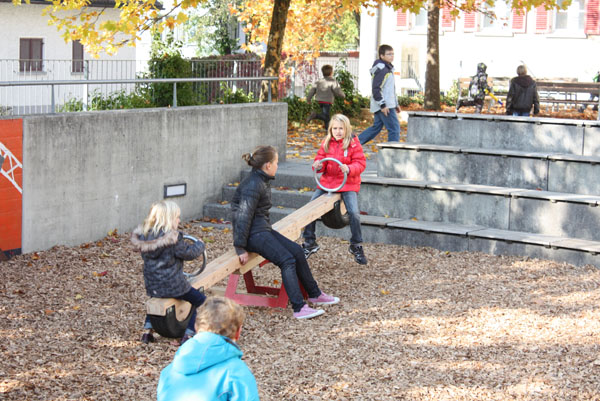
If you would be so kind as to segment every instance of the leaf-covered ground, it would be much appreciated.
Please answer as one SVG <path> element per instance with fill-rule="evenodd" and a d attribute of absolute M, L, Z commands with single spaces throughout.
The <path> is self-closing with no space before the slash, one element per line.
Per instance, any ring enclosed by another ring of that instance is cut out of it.
<path fill-rule="evenodd" d="M 600 400 L 600 345 L 600 271 L 593 266 L 579 267 L 539 260 L 378 244 L 364 244 L 370 262 L 366 267 L 355 264 L 347 250 L 348 242 L 333 238 L 319 238 L 322 249 L 309 259 L 321 289 L 341 298 L 341 304 L 326 307 L 327 314 L 310 321 L 296 321 L 289 310 L 247 307 L 247 319 L 240 342 L 246 361 L 257 378 L 261 400 Z M 159 338 L 155 344 L 145 345 L 139 342 L 146 298 L 143 286 L 141 257 L 130 248 L 127 233 L 110 235 L 95 242 L 75 247 L 59 246 L 43 252 L 18 256 L 0 264 L 0 319 L 0 398 L 4 400 L 154 400 L 160 370 L 169 363 L 178 346 L 173 339 Z M 185 224 L 182 229 L 206 241 L 210 260 L 231 247 L 231 230 L 206 227 L 194 222 Z M 281 277 L 273 265 L 258 270 L 259 283 L 278 286 Z"/>
<path fill-rule="evenodd" d="M 245 360 L 255 374 L 262 401 L 289 400 L 600 400 L 600 309 L 600 271 L 593 266 L 577 267 L 548 261 L 378 244 L 364 244 L 369 261 L 367 267 L 355 264 L 347 250 L 348 242 L 333 238 L 319 238 L 322 249 L 309 260 L 322 289 L 341 298 L 341 304 L 326 307 L 327 314 L 309 321 L 296 321 L 289 310 L 249 307 L 240 344 L 245 353 Z M 43 252 L 21 255 L 0 264 L 0 400 L 147 400 L 156 398 L 156 386 L 161 369 L 170 362 L 178 346 L 173 339 L 159 338 L 156 344 L 144 345 L 139 341 L 146 297 L 143 285 L 141 257 L 129 247 L 128 234 L 110 233 L 107 237 L 75 247 L 58 246 Z M 313 158 L 323 133 L 321 124 L 289 124 L 290 158 Z M 207 227 L 201 222 L 186 222 L 181 229 L 206 241 L 210 261 L 231 248 L 231 229 Z M 260 284 L 279 285 L 281 277 L 274 266 L 267 266 L 256 271 Z M 367 117 L 352 121 L 359 131 L 371 124 Z M 366 151 L 372 158 L 376 150 L 367 145 Z M 385 141 L 386 133 L 376 140 Z"/>

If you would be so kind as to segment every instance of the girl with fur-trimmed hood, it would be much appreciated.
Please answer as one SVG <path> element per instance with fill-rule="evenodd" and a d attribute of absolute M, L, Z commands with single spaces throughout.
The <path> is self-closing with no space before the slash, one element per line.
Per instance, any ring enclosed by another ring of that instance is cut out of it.
<path fill-rule="evenodd" d="M 163 200 L 152 205 L 151 209 L 143 224 L 133 231 L 131 240 L 135 248 L 140 251 L 144 264 L 143 274 L 147 294 L 151 297 L 168 298 L 174 298 L 184 300 L 192 304 L 192 314 L 184 335 L 181 340 L 181 345 L 195 334 L 195 325 L 196 310 L 206 299 L 205 295 L 190 285 L 183 273 L 183 261 L 196 259 L 205 251 L 205 245 L 201 240 L 191 244 L 185 241 L 182 233 L 177 230 L 180 219 L 180 209 L 175 202 Z M 142 342 L 147 343 L 154 341 L 152 325 L 148 315 L 143 328 L 148 331 L 142 335 Z"/>

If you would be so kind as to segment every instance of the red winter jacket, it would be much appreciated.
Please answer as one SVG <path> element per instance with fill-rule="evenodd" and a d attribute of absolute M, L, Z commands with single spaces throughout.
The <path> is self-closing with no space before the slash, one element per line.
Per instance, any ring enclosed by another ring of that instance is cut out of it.
<path fill-rule="evenodd" d="M 325 152 L 323 142 L 314 160 L 317 161 L 329 157 L 335 158 L 349 167 L 349 171 L 347 180 L 345 184 L 338 192 L 360 191 L 361 178 L 360 175 L 365 170 L 366 164 L 366 159 L 359 141 L 357 137 L 354 136 L 346 152 L 343 148 L 343 139 L 337 142 L 333 137 L 329 144 L 329 152 Z M 325 161 L 319 172 L 323 172 L 319 182 L 326 188 L 335 189 L 342 183 L 344 175 L 339 164 L 333 161 Z"/>

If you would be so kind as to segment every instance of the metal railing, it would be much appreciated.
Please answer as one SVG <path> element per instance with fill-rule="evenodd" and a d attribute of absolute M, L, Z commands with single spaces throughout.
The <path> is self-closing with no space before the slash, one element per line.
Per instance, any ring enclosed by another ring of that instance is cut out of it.
<path fill-rule="evenodd" d="M 115 84 L 136 86 L 142 84 L 158 84 L 160 83 L 173 85 L 173 94 L 172 107 L 177 107 L 177 83 L 219 83 L 235 83 L 239 82 L 244 83 L 259 81 L 276 81 L 279 77 L 228 77 L 226 78 L 183 78 L 123 79 L 85 80 L 76 81 L 70 80 L 51 80 L 7 81 L 0 81 L 0 89 L 5 87 L 44 86 L 49 87 L 50 107 L 50 113 L 56 113 L 56 103 L 55 87 L 70 85 L 106 85 Z M 2 108 L 10 111 L 10 106 L 4 106 L 0 105 L 0 115 L 2 115 Z M 272 102 L 271 91 L 268 91 L 268 101 Z M 233 84 L 233 91 L 237 88 Z"/>

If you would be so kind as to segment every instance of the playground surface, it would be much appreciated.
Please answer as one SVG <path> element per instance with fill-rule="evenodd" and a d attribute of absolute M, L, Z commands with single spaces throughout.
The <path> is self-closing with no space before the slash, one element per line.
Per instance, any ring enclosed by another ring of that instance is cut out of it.
<path fill-rule="evenodd" d="M 321 289 L 342 298 L 340 304 L 326 307 L 326 315 L 307 321 L 294 320 L 290 310 L 246 307 L 247 317 L 239 343 L 245 354 L 244 358 L 257 379 L 261 400 L 600 400 L 600 308 L 600 270 L 591 266 L 579 267 L 534 259 L 492 256 L 478 253 L 461 253 L 379 244 L 364 244 L 369 263 L 366 267 L 355 264 L 343 239 L 320 237 L 321 250 L 309 259 Z M 129 233 L 111 233 L 101 240 L 73 247 L 57 246 L 47 251 L 18 256 L 0 264 L 0 339 L 0 397 L 4 400 L 155 400 L 159 372 L 170 362 L 177 348 L 176 340 L 159 337 L 157 342 L 146 346 L 139 341 L 145 306 L 141 258 L 129 246 Z M 184 223 L 182 229 L 206 241 L 210 261 L 231 248 L 231 229 L 196 221 Z M 259 283 L 279 284 L 280 276 L 276 267 L 266 266 L 255 270 Z"/>

